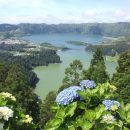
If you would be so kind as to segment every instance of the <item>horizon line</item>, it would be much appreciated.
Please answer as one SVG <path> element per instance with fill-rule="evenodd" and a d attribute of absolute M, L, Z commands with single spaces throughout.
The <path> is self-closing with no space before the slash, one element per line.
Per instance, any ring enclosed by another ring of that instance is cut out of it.
<path fill-rule="evenodd" d="M 69 24 L 67 25 L 72 24 L 108 24 L 121 23 L 130 23 L 130 21 L 121 21 L 119 22 L 89 22 L 75 23 L 46 23 L 42 22 L 38 23 L 34 22 L 36 23 L 32 22 L 34 23 L 29 22 L 15 23 L 5 23 L 7 22 L 3 23 L 0 23 L 0 25 L 8 24 L 9 25 L 14 25 L 27 24 L 40 24 L 53 25 L 60 25 L 67 24 L 65 25 Z"/>

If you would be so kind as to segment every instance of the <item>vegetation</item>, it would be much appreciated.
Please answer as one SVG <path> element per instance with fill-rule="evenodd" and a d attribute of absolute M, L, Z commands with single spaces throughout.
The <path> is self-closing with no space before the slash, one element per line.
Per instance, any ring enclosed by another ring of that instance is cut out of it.
<path fill-rule="evenodd" d="M 78 84 L 79 80 L 80 81 L 82 73 L 82 67 L 83 67 L 82 63 L 78 60 L 74 60 L 70 65 L 69 67 L 65 69 L 65 78 L 63 79 L 62 86 L 60 87 L 58 91 L 59 91 L 59 92 L 63 90 L 63 89 L 68 87 L 68 85 L 72 85 L 73 83 Z M 51 108 L 51 107 L 54 103 L 56 98 L 57 92 L 53 91 L 52 91 L 48 93 L 48 96 L 47 94 L 45 101 L 44 99 L 41 106 L 40 115 L 40 124 L 42 128 L 44 128 L 46 123 L 48 122 L 48 120 L 52 119 L 55 115 Z"/>
<path fill-rule="evenodd" d="M 70 65 L 69 67 L 65 69 L 65 76 L 63 80 L 62 85 L 59 89 L 58 92 L 60 92 L 64 90 L 64 89 L 69 87 L 70 86 L 76 85 L 75 86 L 75 87 L 79 85 L 79 83 L 83 78 L 85 79 L 89 78 L 85 75 L 87 74 L 83 70 L 83 66 L 81 62 L 78 60 L 74 60 Z M 54 114 L 50 108 L 51 108 L 52 104 L 54 104 L 55 100 L 54 97 L 56 97 L 55 92 L 50 92 L 52 93 L 49 93 L 44 101 L 43 100 L 41 111 L 44 111 L 41 113 L 41 117 L 45 117 L 41 119 L 43 119 L 47 122 L 49 119 L 53 118 L 55 114 Z M 92 59 L 91 63 L 96 64 L 100 62 L 104 65 L 105 68 L 104 60 L 100 49 L 99 49 L 95 52 L 94 57 L 94 59 Z M 104 73 L 107 74 L 105 71 L 105 70 L 98 70 L 99 68 L 97 70 L 99 71 L 96 73 L 92 73 L 93 77 L 95 76 L 98 79 L 102 78 L 101 79 L 101 80 L 97 80 L 97 82 L 100 81 L 102 84 L 102 82 L 106 82 L 108 79 L 108 75 L 103 75 Z M 50 118 L 46 117 L 45 111 L 47 111 L 46 113 L 50 116 L 48 117 Z M 44 125 L 43 121 L 42 124 L 43 125 Z M 47 105 L 44 104 L 49 104 Z M 88 73 L 88 70 L 87 71 Z M 52 96 L 53 95 L 55 96 Z"/>
<path fill-rule="evenodd" d="M 54 47 L 51 43 L 45 42 L 40 44 L 40 45 L 44 47 L 49 48 L 56 50 L 59 48 L 55 46 Z"/>
<path fill-rule="evenodd" d="M 55 101 L 56 96 L 56 92 L 54 91 L 51 91 L 51 93 L 50 91 L 46 97 L 46 98 L 42 103 L 40 113 L 40 122 L 41 128 L 45 128 L 44 127 L 48 120 L 49 120 L 54 117 L 55 114 L 54 113 L 51 108 L 51 107 Z"/>
<path fill-rule="evenodd" d="M 38 83 L 38 78 L 34 74 L 33 72 L 26 69 L 22 66 L 17 64 L 12 64 L 10 65 L 5 63 L 1 63 L 3 64 L 0 64 L 0 74 L 1 78 L 0 85 L 0 92 L 8 92 L 13 94 L 17 99 L 17 101 L 16 102 L 20 110 L 21 108 L 26 114 L 30 114 L 34 119 L 34 121 L 36 124 L 39 120 L 39 116 L 40 110 L 39 112 L 40 106 L 40 102 L 41 102 L 37 95 L 33 92 L 33 88 L 37 87 L 36 86 L 37 81 Z"/>
<path fill-rule="evenodd" d="M 40 109 L 41 101 L 38 96 L 34 93 L 34 90 L 39 79 L 38 79 L 36 74 L 32 71 L 33 67 L 41 65 L 47 65 L 50 63 L 55 63 L 60 62 L 60 59 L 55 50 L 47 49 L 42 49 L 39 51 L 31 51 L 30 50 L 29 55 L 23 55 L 13 56 L 15 55 L 11 52 L 19 51 L 23 51 L 26 47 L 26 45 L 21 44 L 14 46 L 16 45 L 6 45 L 4 44 L 0 46 L 2 51 L 0 53 L 0 92 L 7 92 L 11 93 L 17 98 L 16 102 L 17 106 L 17 111 L 23 112 L 28 115 L 29 114 L 34 119 L 33 121 L 36 125 L 35 129 L 41 126 L 39 125 L 40 121 Z M 9 126 L 12 128 L 8 130 L 30 130 L 28 129 L 33 130 L 32 128 L 26 128 L 23 126 L 19 126 L 18 128 L 16 124 L 15 129 L 14 126 Z"/>
<path fill-rule="evenodd" d="M 103 55 L 113 56 L 117 56 L 116 55 L 126 51 L 130 49 L 130 38 L 128 37 L 119 37 L 117 38 L 112 38 L 114 39 L 107 40 L 98 45 L 91 45 L 91 44 L 87 46 L 86 45 L 86 50 L 89 51 L 95 52 L 97 48 L 102 48 L 103 52 Z"/>
<path fill-rule="evenodd" d="M 8 32 L 0 32 L 0 38 L 1 40 L 6 39 L 13 37 L 13 34 L 11 34 Z"/>
<path fill-rule="evenodd" d="M 104 82 L 108 81 L 108 76 L 104 69 L 100 66 L 101 63 L 105 66 L 102 54 L 100 49 L 97 49 L 93 56 L 90 67 L 87 71 L 93 66 L 94 68 L 94 65 L 99 66 L 101 67 L 100 71 L 97 73 L 93 73 L 94 69 L 93 68 L 92 75 L 95 77 L 96 81 L 96 85 L 92 79 L 86 80 L 89 77 L 85 76 L 84 78 L 80 75 L 81 79 L 86 79 L 76 84 L 67 84 L 70 85 L 63 88 L 59 93 L 56 98 L 56 104 L 54 101 L 54 106 L 50 108 L 55 112 L 55 114 L 50 121 L 48 121 L 47 125 L 46 123 L 45 130 L 53 129 L 58 130 L 91 130 L 110 130 L 108 129 L 115 130 L 129 130 L 130 128 L 130 121 L 129 114 L 130 110 L 129 97 L 129 88 L 130 84 L 129 79 L 129 72 L 130 51 L 123 53 L 119 58 L 118 62 L 119 66 L 111 81 L 112 84 L 116 85 L 116 87 L 110 84 Z M 101 69 L 103 69 L 103 75 L 98 74 L 102 73 Z M 124 101 L 125 103 L 122 102 Z"/>
<path fill-rule="evenodd" d="M 86 47 L 86 50 L 89 51 L 93 51 L 93 52 L 98 48 L 102 48 L 103 52 L 103 55 L 114 56 L 121 53 L 126 51 L 130 49 L 130 44 L 124 44 L 122 43 L 117 45 L 115 44 L 116 45 L 111 44 L 105 45 L 106 44 L 102 45 L 90 45 Z"/>
<path fill-rule="evenodd" d="M 90 69 L 83 71 L 83 67 L 82 63 L 78 60 L 73 61 L 68 68 L 66 68 L 62 86 L 58 89 L 58 96 L 56 92 L 51 92 L 47 95 L 46 99 L 42 102 L 34 92 L 34 90 L 38 81 L 36 74 L 32 72 L 32 68 L 39 65 L 48 65 L 49 63 L 53 63 L 60 62 L 60 59 L 57 55 L 55 50 L 46 49 L 42 49 L 39 51 L 30 51 L 29 55 L 19 56 L 15 56 L 9 52 L 11 51 L 20 50 L 23 46 L 10 47 L 4 46 L 0 46 L 6 49 L 0 53 L 0 93 L 7 92 L 13 94 L 15 97 L 16 101 L 10 102 L 10 99 L 4 99 L 0 97 L 0 111 L 7 110 L 12 111 L 16 114 L 10 114 L 8 120 L 4 120 L 4 115 L 0 120 L 4 125 L 4 129 L 15 130 L 36 130 L 43 128 L 46 130 L 97 130 L 130 130 L 130 104 L 128 104 L 130 100 L 129 90 L 130 82 L 129 83 L 130 73 L 129 67 L 130 61 L 130 51 L 123 53 L 119 58 L 118 63 L 119 65 L 116 72 L 111 80 L 111 84 L 108 83 L 109 79 L 109 75 L 107 74 L 102 51 L 101 49 L 97 49 L 93 55 L 93 59 L 91 60 Z M 28 117 L 31 121 L 31 123 L 25 123 L 28 119 Z M 110 85 L 112 84 L 116 86 Z"/>
<path fill-rule="evenodd" d="M 80 46 L 86 46 L 87 44 L 87 43 L 80 41 L 67 41 L 68 45 L 69 44 Z"/>
<path fill-rule="evenodd" d="M 89 69 L 84 71 L 83 73 L 83 77 L 86 79 L 90 79 L 95 81 L 97 83 L 104 83 L 108 81 L 109 81 L 109 75 L 107 74 L 104 60 L 102 52 L 102 50 L 98 48 L 94 54 L 93 55 L 93 59 L 91 60 L 90 67 Z"/>
<path fill-rule="evenodd" d="M 14 63 L 14 62 L 19 64 L 25 67 L 26 68 L 32 69 L 32 67 L 39 66 L 46 66 L 50 63 L 60 63 L 60 57 L 57 55 L 55 50 L 45 49 L 40 50 L 42 51 L 36 51 L 32 52 L 31 51 L 29 55 L 21 55 L 15 56 L 12 54 L 8 52 L 0 52 L 0 61 L 4 61 L 10 63 L 8 64 L 13 63 Z"/>
<path fill-rule="evenodd" d="M 36 129 L 38 130 L 40 126 L 40 113 L 41 101 L 38 96 L 34 92 L 34 90 L 39 79 L 38 79 L 36 74 L 32 71 L 33 67 L 38 66 L 48 65 L 50 63 L 60 63 L 60 57 L 56 54 L 56 50 L 46 49 L 43 48 L 45 47 L 40 47 L 39 49 L 34 46 L 30 44 L 7 44 L 4 43 L 0 44 L 0 92 L 8 92 L 14 95 L 17 99 L 15 103 L 16 103 L 14 111 L 18 112 L 13 116 L 9 122 L 5 122 L 4 127 L 8 129 L 9 130 L 31 130 Z M 30 125 L 25 123 L 22 124 L 22 116 L 24 121 L 26 121 L 26 115 L 23 115 L 24 112 L 26 114 L 29 119 L 33 118 L 33 124 Z M 20 121 L 15 119 L 14 121 L 14 119 L 17 114 L 19 119 L 20 117 Z M 23 55 L 15 55 L 15 53 L 26 53 Z M 3 111 L 4 110 L 4 106 L 2 106 Z M 33 48 L 36 50 L 31 50 Z M 30 116 L 28 117 L 28 113 Z"/>
<path fill-rule="evenodd" d="M 105 60 L 108 61 L 113 62 L 117 62 L 119 58 L 119 55 L 115 55 L 117 56 L 105 56 Z"/>
<path fill-rule="evenodd" d="M 0 32 L 5 32 L 15 30 L 17 29 L 17 26 L 16 25 L 6 24 L 1 24 L 0 27 Z"/>
<path fill-rule="evenodd" d="M 129 79 L 129 71 L 130 51 L 123 53 L 120 57 L 118 62 L 119 66 L 117 69 L 117 73 L 114 74 L 112 80 L 111 80 L 113 84 L 117 85 L 117 87 L 113 86 L 108 83 L 99 84 L 98 81 L 96 87 L 92 80 L 84 80 L 78 84 L 72 84 L 64 89 L 58 94 L 56 98 L 56 105 L 55 103 L 51 110 L 55 111 L 55 117 L 51 117 L 53 118 L 46 124 L 45 129 L 46 130 L 52 129 L 59 130 L 92 130 L 109 130 L 109 129 L 113 130 L 117 129 L 118 130 L 129 130 L 130 128 L 130 121 L 129 114 L 130 110 L 129 97 L 129 88 L 130 84 Z M 100 49 L 98 49 L 94 54 L 91 63 L 90 67 L 91 69 L 91 65 L 95 65 L 100 66 L 97 62 L 104 64 L 104 62 L 102 54 Z M 104 75 L 97 75 L 101 72 L 97 73 L 93 73 L 92 71 L 92 75 L 96 77 L 100 78 L 99 82 L 105 82 L 108 80 L 108 76 Z M 120 102 L 115 101 L 116 98 Z M 83 77 L 86 79 L 87 77 L 88 76 Z M 102 79 L 107 79 L 103 81 Z M 125 104 L 122 102 L 125 101 Z M 80 88 L 77 87 L 79 86 Z"/>
<path fill-rule="evenodd" d="M 130 102 L 130 79 L 129 81 L 130 77 L 130 51 L 129 51 L 122 53 L 119 58 L 118 63 L 117 72 L 113 75 L 112 82 L 113 84 L 117 86 L 117 91 L 116 96 L 119 98 L 123 99 L 125 103 L 126 103 Z"/>
<path fill-rule="evenodd" d="M 11 94 L 7 92 L 1 92 L 0 95 L 0 130 L 35 130 L 37 126 L 33 123 L 33 119 L 30 115 L 26 115 L 23 111 L 19 109 L 17 103 L 16 104 L 17 99 Z"/>
<path fill-rule="evenodd" d="M 93 81 L 90 81 L 86 80 L 85 84 L 82 86 L 78 86 L 76 90 L 75 87 L 76 86 L 65 89 L 58 94 L 56 98 L 57 106 L 56 104 L 53 108 L 53 112 L 54 110 L 56 114 L 54 118 L 53 118 L 46 124 L 45 129 L 46 130 L 96 130 L 129 130 L 130 126 L 130 104 L 124 105 L 124 103 L 122 102 L 115 101 L 113 96 L 116 89 L 116 87 L 108 83 L 102 84 L 97 84 L 96 86 L 91 84 L 91 88 L 89 83 Z"/>
<path fill-rule="evenodd" d="M 45 42 L 40 44 L 43 48 L 44 47 L 55 50 L 59 50 L 59 49 L 63 51 L 66 50 L 71 49 L 69 48 L 64 46 L 62 47 L 58 47 L 54 46 L 50 43 Z"/>
<path fill-rule="evenodd" d="M 62 82 L 62 86 L 60 87 L 58 91 L 60 91 L 69 86 L 73 84 L 78 84 L 78 83 L 81 79 L 82 70 L 83 66 L 81 62 L 78 60 L 74 60 L 70 65 L 70 67 L 66 68 L 65 71 L 65 76 Z"/>
<path fill-rule="evenodd" d="M 0 50 L 3 51 L 13 51 L 17 52 L 15 51 L 22 52 L 27 52 L 24 50 L 31 48 L 31 46 L 27 46 L 26 44 L 6 44 L 2 43 L 4 44 L 0 44 Z"/>
<path fill-rule="evenodd" d="M 20 36 L 24 35 L 37 34 L 57 33 L 70 33 L 87 34 L 101 35 L 110 36 L 129 36 L 130 34 L 130 23 L 128 22 L 121 22 L 119 23 L 93 23 L 75 24 L 60 24 L 56 25 L 52 24 L 53 25 L 43 24 L 27 24 L 29 23 L 15 25 L 5 24 L 0 24 L 0 32 L 9 32 L 9 34 L 14 35 Z"/>

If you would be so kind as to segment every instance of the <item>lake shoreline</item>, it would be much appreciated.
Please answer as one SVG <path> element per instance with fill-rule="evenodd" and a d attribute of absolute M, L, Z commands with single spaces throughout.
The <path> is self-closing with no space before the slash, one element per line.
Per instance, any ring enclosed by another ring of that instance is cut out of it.
<path fill-rule="evenodd" d="M 46 42 L 51 43 L 55 46 L 66 46 L 72 48 L 72 49 L 67 50 L 63 51 L 61 50 L 59 51 L 58 49 L 57 54 L 59 55 L 62 62 L 63 63 L 57 64 L 50 64 L 47 66 L 40 66 L 33 69 L 33 70 L 37 75 L 39 79 L 39 81 L 35 90 L 35 93 L 37 93 L 41 99 L 45 99 L 46 96 L 50 91 L 57 90 L 62 84 L 63 77 L 65 76 L 64 71 L 66 67 L 68 67 L 71 62 L 76 59 L 80 60 L 83 64 L 85 70 L 86 69 L 89 67 L 91 59 L 92 59 L 92 52 L 85 51 L 85 46 L 68 45 L 66 42 L 67 41 L 73 40 L 74 41 L 83 41 L 88 43 L 97 44 L 103 40 L 104 38 L 101 36 L 95 36 L 89 35 L 91 36 L 83 35 L 72 35 L 69 34 L 65 35 L 37 35 L 25 37 L 25 39 L 30 40 L 34 42 L 37 41 L 36 43 L 38 44 L 42 42 Z M 112 74 L 114 72 L 116 67 L 116 63 L 112 63 L 108 61 L 106 61 L 107 67 Z M 112 68 L 114 69 L 111 69 Z"/>

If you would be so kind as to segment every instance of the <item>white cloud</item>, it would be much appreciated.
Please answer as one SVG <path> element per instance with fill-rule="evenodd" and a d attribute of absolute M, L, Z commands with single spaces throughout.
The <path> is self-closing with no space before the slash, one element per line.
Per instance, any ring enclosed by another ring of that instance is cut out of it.
<path fill-rule="evenodd" d="M 46 23 L 51 24 L 68 23 L 79 23 L 96 22 L 115 22 L 126 21 L 130 21 L 130 15 L 122 18 L 123 17 L 116 17 L 111 14 L 108 13 L 107 15 L 102 13 L 102 14 L 95 15 L 91 17 L 89 15 L 88 17 L 85 15 L 75 15 L 77 14 L 73 15 L 69 14 L 60 16 L 56 16 L 48 14 L 44 14 L 37 16 L 27 15 L 29 16 L 13 16 L 5 17 L 7 16 L 0 17 L 0 23 L 10 23 L 14 24 L 23 23 Z"/>
<path fill-rule="evenodd" d="M 86 11 L 85 12 L 85 16 L 90 17 L 92 17 L 98 14 L 93 10 L 88 10 Z"/>
<path fill-rule="evenodd" d="M 64 1 L 58 0 L 0 0 L 0 23 L 27 23 L 25 22 L 34 23 L 77 23 L 96 22 L 113 22 L 126 21 L 130 21 L 130 13 L 128 8 L 126 12 L 126 10 L 122 8 L 117 9 L 113 8 L 106 9 L 106 7 L 99 8 L 89 7 L 89 4 L 84 7 L 82 2 L 81 7 L 80 9 L 78 4 L 77 8 L 75 5 L 76 1 L 75 3 L 71 3 L 69 2 L 73 0 L 64 0 Z M 65 1 L 67 1 L 69 1 L 67 3 L 68 4 L 64 5 Z M 68 9 L 67 7 L 66 5 L 69 5 Z"/>
<path fill-rule="evenodd" d="M 118 10 L 116 10 L 113 15 L 114 18 L 118 21 L 130 21 L 130 11 Z"/>
<path fill-rule="evenodd" d="M 126 16 L 127 14 L 125 11 L 121 10 L 116 10 L 115 12 L 115 16 L 122 17 Z"/>

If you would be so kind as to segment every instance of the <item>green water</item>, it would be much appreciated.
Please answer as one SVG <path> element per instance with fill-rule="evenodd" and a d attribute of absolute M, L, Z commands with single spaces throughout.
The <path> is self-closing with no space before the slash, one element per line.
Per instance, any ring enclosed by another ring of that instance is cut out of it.
<path fill-rule="evenodd" d="M 34 70 L 40 80 L 39 81 L 37 85 L 37 87 L 35 91 L 40 97 L 42 99 L 44 99 L 48 92 L 58 89 L 62 83 L 62 80 L 64 76 L 64 71 L 67 66 L 74 60 L 77 59 L 81 60 L 85 69 L 87 69 L 88 68 L 90 64 L 90 60 L 92 59 L 92 53 L 88 52 L 86 52 L 84 47 L 80 46 L 68 45 L 65 41 L 74 40 L 72 41 L 77 40 L 91 43 L 96 44 L 104 39 L 103 38 L 102 36 L 97 36 L 89 35 L 91 36 L 72 34 L 57 34 L 53 35 L 47 34 L 49 35 L 35 35 L 24 37 L 24 39 L 30 40 L 37 43 L 46 42 L 44 41 L 49 42 L 56 46 L 62 46 L 62 45 L 71 47 L 73 49 L 71 50 L 63 51 L 59 51 L 57 52 L 60 57 L 62 61 L 62 63 L 58 64 L 49 64 L 49 66 L 36 67 Z M 115 67 L 117 66 L 117 63 L 111 62 L 106 62 L 107 71 L 111 74 L 115 71 Z"/>
<path fill-rule="evenodd" d="M 86 69 L 89 67 L 91 58 L 92 58 L 92 54 L 90 53 L 80 52 L 76 54 L 74 53 L 76 52 L 70 52 L 66 51 L 68 52 L 63 52 L 57 53 L 62 57 L 63 63 L 59 64 L 50 64 L 49 66 L 45 67 L 37 67 L 33 70 L 35 71 L 37 75 L 40 79 L 39 83 L 37 85 L 36 92 L 42 99 L 45 98 L 46 94 L 50 91 L 55 90 L 57 90 L 62 83 L 62 80 L 64 76 L 64 71 L 67 66 L 68 68 L 69 63 L 71 63 L 74 59 L 78 59 L 82 61 L 83 64 Z M 107 70 L 111 73 L 113 73 L 115 71 L 116 63 L 112 62 L 106 62 Z"/>

